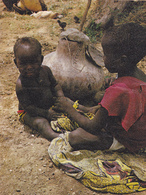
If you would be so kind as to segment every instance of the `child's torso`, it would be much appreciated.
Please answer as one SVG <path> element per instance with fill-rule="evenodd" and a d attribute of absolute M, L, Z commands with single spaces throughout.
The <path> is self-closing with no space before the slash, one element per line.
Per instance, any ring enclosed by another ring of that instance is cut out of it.
<path fill-rule="evenodd" d="M 50 80 L 49 79 L 48 75 L 42 70 L 38 77 L 37 78 L 33 78 L 27 79 L 28 80 L 23 79 L 22 84 L 22 86 L 26 92 L 29 99 L 30 102 L 31 100 L 32 105 L 42 108 L 47 109 L 51 107 L 54 101 L 53 100 L 54 94 L 52 84 Z"/>

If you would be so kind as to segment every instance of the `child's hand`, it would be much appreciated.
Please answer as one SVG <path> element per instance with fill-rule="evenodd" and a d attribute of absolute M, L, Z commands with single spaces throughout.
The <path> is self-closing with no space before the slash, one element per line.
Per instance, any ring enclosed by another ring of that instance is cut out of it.
<path fill-rule="evenodd" d="M 66 112 L 67 109 L 72 108 L 72 105 L 68 99 L 69 98 L 63 97 L 58 97 L 58 99 L 57 97 L 54 105 L 53 110 L 62 112 Z"/>
<path fill-rule="evenodd" d="M 51 120 L 55 120 L 62 115 L 59 113 L 58 113 L 51 108 L 48 110 L 49 115 L 48 113 L 48 119 Z"/>

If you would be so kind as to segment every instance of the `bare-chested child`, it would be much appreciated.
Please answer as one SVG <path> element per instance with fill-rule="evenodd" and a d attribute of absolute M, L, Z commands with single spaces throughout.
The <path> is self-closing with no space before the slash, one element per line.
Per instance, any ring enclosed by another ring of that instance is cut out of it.
<path fill-rule="evenodd" d="M 19 102 L 19 110 L 18 112 L 22 121 L 27 125 L 39 131 L 46 139 L 51 140 L 59 135 L 51 129 L 49 122 L 51 118 L 57 116 L 57 113 L 50 108 L 54 103 L 54 97 L 60 96 L 64 96 L 63 92 L 52 73 L 49 67 L 42 65 L 43 57 L 41 49 L 41 44 L 35 38 L 29 37 L 24 37 L 17 40 L 14 46 L 14 53 L 15 57 L 14 61 L 20 73 L 19 77 L 16 83 L 16 92 Z"/>
<path fill-rule="evenodd" d="M 76 149 L 103 149 L 117 150 L 122 148 L 126 148 L 132 152 L 137 152 L 142 149 L 146 148 L 146 75 L 137 67 L 137 63 L 146 55 L 146 29 L 141 26 L 141 25 L 133 23 L 129 23 L 117 26 L 111 26 L 110 28 L 106 29 L 102 39 L 102 44 L 104 55 L 104 59 L 105 67 L 112 73 L 118 73 L 118 77 L 106 91 L 102 100 L 100 103 L 100 108 L 96 109 L 95 116 L 92 120 L 90 120 L 75 110 L 70 102 L 67 98 L 63 98 L 61 97 L 56 101 L 54 109 L 62 111 L 67 113 L 69 118 L 75 121 L 79 124 L 80 127 L 69 133 L 69 142 L 72 147 Z M 90 111 L 94 109 L 89 107 Z"/>

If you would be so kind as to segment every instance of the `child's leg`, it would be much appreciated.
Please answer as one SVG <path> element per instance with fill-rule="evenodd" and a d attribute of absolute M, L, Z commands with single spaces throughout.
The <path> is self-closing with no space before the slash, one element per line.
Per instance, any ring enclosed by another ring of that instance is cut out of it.
<path fill-rule="evenodd" d="M 50 125 L 48 120 L 44 118 L 40 117 L 31 117 L 28 113 L 24 116 L 23 120 L 24 118 L 24 123 L 32 128 L 36 130 L 45 138 L 49 140 L 51 140 L 59 136 L 59 133 L 55 133 L 52 129 Z"/>
<path fill-rule="evenodd" d="M 104 132 L 99 133 L 99 135 L 94 135 L 87 132 L 83 129 L 81 128 L 79 128 L 73 131 L 69 134 L 69 142 L 71 146 L 75 149 L 81 149 L 98 150 L 102 150 L 109 149 L 112 144 L 113 140 L 113 137 L 110 135 Z"/>

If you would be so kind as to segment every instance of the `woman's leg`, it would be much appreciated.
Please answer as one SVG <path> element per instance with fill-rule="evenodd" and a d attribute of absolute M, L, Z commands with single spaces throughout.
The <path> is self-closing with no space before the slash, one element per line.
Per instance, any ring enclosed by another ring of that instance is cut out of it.
<path fill-rule="evenodd" d="M 81 128 L 79 128 L 73 131 L 69 134 L 69 142 L 71 146 L 75 149 L 81 149 L 98 150 L 102 150 L 109 149 L 112 144 L 113 140 L 113 137 L 105 132 L 104 131 L 99 133 L 99 135 L 94 135 L 87 132 L 83 129 Z"/>
<path fill-rule="evenodd" d="M 50 125 L 48 120 L 44 118 L 40 117 L 32 117 L 27 113 L 24 117 L 24 124 L 25 124 L 36 130 L 45 138 L 49 140 L 51 140 L 59 136 L 59 133 L 55 133 L 52 129 Z"/>

